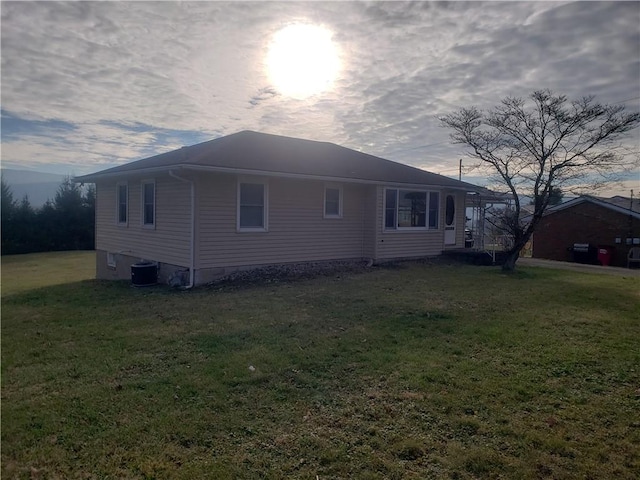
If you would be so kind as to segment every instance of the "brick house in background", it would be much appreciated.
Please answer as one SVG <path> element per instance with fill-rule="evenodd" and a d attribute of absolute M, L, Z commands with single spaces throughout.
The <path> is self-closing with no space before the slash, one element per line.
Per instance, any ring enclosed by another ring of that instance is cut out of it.
<path fill-rule="evenodd" d="M 573 261 L 571 247 L 575 244 L 588 244 L 592 247 L 612 246 L 611 266 L 625 267 L 627 263 L 627 254 L 632 246 L 640 247 L 640 200 L 618 196 L 610 198 L 602 198 L 585 195 L 549 208 L 541 220 L 533 236 L 533 257 L 562 261 Z"/>

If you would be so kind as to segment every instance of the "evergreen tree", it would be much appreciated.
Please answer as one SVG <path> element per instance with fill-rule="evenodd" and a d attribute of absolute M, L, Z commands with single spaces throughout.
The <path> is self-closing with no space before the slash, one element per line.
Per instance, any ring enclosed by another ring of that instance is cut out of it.
<path fill-rule="evenodd" d="M 562 203 L 564 195 L 561 188 L 555 186 L 551 188 L 549 196 L 549 204 L 550 206 L 557 205 L 561 203 Z"/>
<path fill-rule="evenodd" d="M 13 237 L 13 223 L 15 215 L 16 205 L 10 186 L 1 178 L 1 202 L 0 206 L 1 210 L 1 223 L 0 227 L 1 243 L 1 247 L 2 253 L 6 253 L 11 250 L 11 241 Z"/>
<path fill-rule="evenodd" d="M 13 223 L 13 240 L 12 253 L 27 253 L 41 250 L 38 246 L 38 241 L 41 236 L 38 227 L 36 213 L 30 203 L 28 196 L 26 194 L 16 208 Z"/>
<path fill-rule="evenodd" d="M 84 249 L 93 250 L 95 247 L 95 218 L 96 192 L 95 185 L 89 184 L 83 197 L 83 216 L 84 234 L 82 248 Z"/>
<path fill-rule="evenodd" d="M 85 191 L 68 177 L 60 185 L 53 201 L 47 201 L 44 206 L 37 210 L 33 209 L 26 195 L 19 204 L 15 201 L 9 185 L 2 181 L 2 254 L 13 254 L 45 251 L 93 249 L 95 241 L 95 188 L 92 184 Z"/>
<path fill-rule="evenodd" d="M 54 198 L 53 207 L 54 205 L 57 228 L 56 231 L 56 250 L 77 250 L 82 248 L 84 232 L 85 228 L 83 224 L 84 217 L 83 206 L 84 201 L 81 189 L 79 185 L 71 181 L 70 177 L 66 177 L 59 187 Z"/>
<path fill-rule="evenodd" d="M 50 251 L 61 250 L 58 246 L 59 231 L 61 227 L 58 223 L 58 216 L 53 204 L 51 201 L 47 201 L 39 210 L 37 213 L 37 218 L 36 222 L 38 226 L 38 230 L 39 234 L 33 251 Z"/>

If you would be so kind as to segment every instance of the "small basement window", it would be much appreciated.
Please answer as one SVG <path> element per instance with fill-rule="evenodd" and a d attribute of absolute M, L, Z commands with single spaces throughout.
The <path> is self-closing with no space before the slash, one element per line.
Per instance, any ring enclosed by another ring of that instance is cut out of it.
<path fill-rule="evenodd" d="M 107 255 L 107 265 L 109 268 L 113 268 L 115 269 L 117 265 L 116 256 L 114 253 L 108 252 Z"/>

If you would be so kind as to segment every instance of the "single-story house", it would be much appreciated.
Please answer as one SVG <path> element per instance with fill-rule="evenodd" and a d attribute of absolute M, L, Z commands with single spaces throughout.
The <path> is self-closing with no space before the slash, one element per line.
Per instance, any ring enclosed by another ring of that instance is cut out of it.
<path fill-rule="evenodd" d="M 534 233 L 532 257 L 563 261 L 580 261 L 586 263 L 603 263 L 597 259 L 600 248 L 609 251 L 609 265 L 623 267 L 627 266 L 627 255 L 631 247 L 640 247 L 640 204 L 639 200 L 620 196 L 606 198 L 584 195 L 559 204 L 548 209 L 543 216 Z M 577 243 L 580 248 L 573 249 Z"/>
<path fill-rule="evenodd" d="M 471 184 L 328 143 L 247 131 L 234 134 L 76 178 L 76 182 L 96 184 L 96 231 L 97 277 L 103 279 L 130 279 L 132 264 L 144 260 L 158 264 L 158 281 L 167 281 L 180 271 L 187 285 L 203 284 L 237 270 L 276 264 L 339 260 L 368 260 L 375 262 L 440 255 L 445 249 L 464 248 L 465 196 L 479 188 Z"/>

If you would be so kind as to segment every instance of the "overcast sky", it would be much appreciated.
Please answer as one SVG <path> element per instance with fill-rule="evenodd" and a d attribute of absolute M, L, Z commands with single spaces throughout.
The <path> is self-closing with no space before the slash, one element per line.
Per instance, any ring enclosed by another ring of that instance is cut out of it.
<path fill-rule="evenodd" d="M 548 88 L 573 98 L 594 94 L 600 102 L 625 104 L 630 110 L 640 110 L 640 2 L 498 2 L 494 3 L 358 2 L 98 2 L 2 2 L 1 46 L 2 62 L 2 166 L 80 175 L 246 129 L 337 143 L 353 149 L 456 177 L 462 147 L 449 144 L 448 133 L 435 118 L 465 106 L 490 107 L 506 96 L 526 96 L 535 89 Z M 276 32 L 293 23 L 319 25 L 331 32 L 341 66 L 331 88 L 305 99 L 290 98 L 271 83 L 265 57 Z M 638 144 L 639 132 L 634 131 L 632 141 Z"/>

